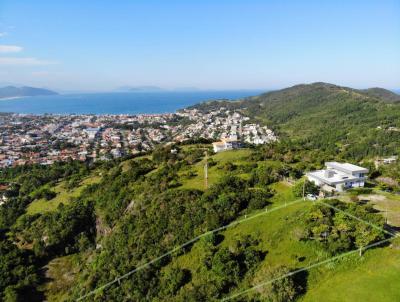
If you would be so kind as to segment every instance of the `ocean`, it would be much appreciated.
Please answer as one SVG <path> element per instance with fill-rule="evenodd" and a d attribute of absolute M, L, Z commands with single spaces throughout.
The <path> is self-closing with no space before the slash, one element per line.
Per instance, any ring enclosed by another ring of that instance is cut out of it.
<path fill-rule="evenodd" d="M 169 113 L 203 101 L 221 99 L 228 99 L 233 100 L 244 97 L 257 95 L 265 91 L 257 90 L 228 90 L 226 91 L 221 91 L 161 92 L 128 92 L 76 94 L 28 97 L 4 100 L 0 100 L 0 112 L 7 112 L 29 114 L 112 114 Z"/>

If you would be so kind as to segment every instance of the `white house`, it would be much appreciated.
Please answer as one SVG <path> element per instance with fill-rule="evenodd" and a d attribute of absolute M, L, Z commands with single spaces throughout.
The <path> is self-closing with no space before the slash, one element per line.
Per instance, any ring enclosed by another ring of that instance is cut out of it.
<path fill-rule="evenodd" d="M 318 186 L 324 189 L 331 191 L 336 191 L 340 192 L 346 189 L 359 187 L 363 187 L 365 182 L 366 176 L 368 169 L 362 167 L 347 163 L 331 162 L 325 162 L 326 169 L 314 171 L 307 173 L 306 176 L 308 180 L 314 182 Z"/>
<path fill-rule="evenodd" d="M 230 150 L 240 148 L 240 141 L 233 139 L 223 139 L 219 142 L 214 142 L 213 145 L 213 149 L 215 153 L 227 150 Z"/>

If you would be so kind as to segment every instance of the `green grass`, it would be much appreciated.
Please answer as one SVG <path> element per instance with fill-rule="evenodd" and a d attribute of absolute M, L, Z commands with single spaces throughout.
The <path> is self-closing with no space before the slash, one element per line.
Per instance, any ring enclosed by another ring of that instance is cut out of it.
<path fill-rule="evenodd" d="M 303 302 L 326 301 L 352 301 L 400 301 L 400 239 L 392 245 L 365 251 L 363 256 L 359 257 L 357 253 L 325 265 L 307 271 L 307 290 L 304 296 L 300 296 L 298 300 Z M 307 242 L 299 241 L 296 237 L 296 231 L 300 226 L 301 216 L 313 205 L 308 201 L 300 202 L 266 214 L 233 227 L 221 232 L 224 238 L 219 247 L 230 247 L 238 237 L 249 234 L 260 241 L 258 248 L 268 253 L 257 269 L 261 269 L 264 265 L 271 267 L 284 265 L 293 269 L 301 268 L 329 258 L 328 254 L 313 242 Z M 199 240 L 188 253 L 175 257 L 170 265 L 188 269 L 192 272 L 192 284 L 198 284 L 205 283 L 208 277 L 201 260 L 205 257 L 206 253 L 203 242 Z M 272 203 L 269 208 L 277 207 L 296 200 L 291 191 L 291 186 L 283 182 L 271 185 L 277 194 L 271 199 Z M 239 292 L 254 286 L 252 282 L 254 273 L 245 276 L 234 292 Z M 249 214 L 250 216 L 265 210 L 259 210 Z M 251 297 L 256 292 L 250 292 L 248 296 Z"/>
<path fill-rule="evenodd" d="M 320 250 L 313 244 L 303 242 L 296 239 L 296 229 L 298 226 L 298 220 L 312 204 L 308 202 L 300 202 L 274 211 L 268 212 L 253 219 L 227 229 L 220 233 L 225 239 L 220 243 L 220 247 L 230 247 L 238 237 L 250 235 L 260 241 L 258 248 L 266 252 L 266 256 L 260 266 L 273 266 L 286 265 L 290 267 L 296 267 L 302 264 L 299 259 L 303 262 L 315 261 L 326 254 Z M 170 265 L 188 269 L 192 272 L 192 283 L 199 284 L 207 281 L 207 275 L 202 269 L 203 263 L 199 260 L 204 258 L 206 252 L 200 239 L 189 252 L 173 259 Z M 286 200 L 287 203 L 296 200 L 291 193 L 291 187 L 283 183 L 278 183 L 273 186 L 276 191 L 276 195 L 273 199 L 273 205 L 268 206 L 271 209 L 283 205 Z M 239 284 L 238 291 L 249 288 L 249 280 L 245 277 L 243 284 Z M 258 210 L 247 215 L 247 217 L 266 211 L 264 210 Z M 243 216 L 237 219 L 243 219 Z"/>
<path fill-rule="evenodd" d="M 120 165 L 122 169 L 123 172 L 127 172 L 130 168 L 130 163 L 133 161 L 137 161 L 141 159 L 150 159 L 153 157 L 150 155 L 140 155 L 142 156 L 138 156 L 132 159 L 127 160 L 123 161 Z"/>
<path fill-rule="evenodd" d="M 27 214 L 31 215 L 45 212 L 49 211 L 53 211 L 57 209 L 58 205 L 62 203 L 65 204 L 69 202 L 71 198 L 78 197 L 86 186 L 92 184 L 99 182 L 101 178 L 97 175 L 93 175 L 86 178 L 81 182 L 79 186 L 71 190 L 67 190 L 65 187 L 65 181 L 60 182 L 52 188 L 57 194 L 54 198 L 48 201 L 42 198 L 34 201 L 30 203 L 27 209 Z"/>
<path fill-rule="evenodd" d="M 250 155 L 251 150 L 247 149 L 241 149 L 239 150 L 232 150 L 218 153 L 214 155 L 210 156 L 217 164 L 215 166 L 209 167 L 208 172 L 208 184 L 209 186 L 215 183 L 223 176 L 227 174 L 227 172 L 220 168 L 224 163 L 229 162 L 236 164 L 241 164 L 246 163 L 246 157 Z M 195 177 L 188 179 L 183 179 L 181 188 L 188 189 L 194 189 L 205 190 L 204 169 L 205 159 L 193 165 L 190 170 L 197 174 Z M 242 177 L 246 177 L 246 175 L 241 175 Z"/>
<path fill-rule="evenodd" d="M 400 301 L 400 250 L 397 242 L 397 248 L 388 247 L 375 249 L 367 251 L 361 259 L 358 255 L 353 255 L 345 259 L 335 266 L 330 268 L 326 266 L 319 270 L 313 271 L 311 269 L 309 279 L 316 279 L 315 282 L 311 283 L 305 295 L 301 300 L 305 302 L 312 301 L 342 301 L 347 302 L 358 301 L 373 302 L 378 301 L 383 302 L 396 301 Z"/>
<path fill-rule="evenodd" d="M 296 199 L 296 198 L 293 194 L 291 185 L 285 182 L 279 182 L 271 185 L 270 186 L 271 189 L 273 189 L 275 193 L 273 197 L 272 197 L 270 201 L 275 204 L 284 204 L 285 202 L 289 202 Z"/>
<path fill-rule="evenodd" d="M 45 296 L 47 301 L 66 301 L 69 299 L 68 294 L 69 289 L 74 285 L 75 277 L 80 267 L 76 264 L 79 260 L 77 254 L 56 258 L 52 260 L 44 267 L 45 271 L 45 275 L 49 282 L 47 282 L 38 289 L 43 292 Z"/>

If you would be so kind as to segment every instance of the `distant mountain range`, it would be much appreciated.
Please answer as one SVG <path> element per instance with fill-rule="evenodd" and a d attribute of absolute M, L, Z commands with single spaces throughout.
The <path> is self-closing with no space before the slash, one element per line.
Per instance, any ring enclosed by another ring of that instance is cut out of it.
<path fill-rule="evenodd" d="M 53 95 L 57 95 L 58 93 L 47 89 L 24 86 L 22 87 L 11 86 L 8 86 L 0 88 L 0 99 L 9 98 L 14 98 L 30 96 L 34 96 Z"/>

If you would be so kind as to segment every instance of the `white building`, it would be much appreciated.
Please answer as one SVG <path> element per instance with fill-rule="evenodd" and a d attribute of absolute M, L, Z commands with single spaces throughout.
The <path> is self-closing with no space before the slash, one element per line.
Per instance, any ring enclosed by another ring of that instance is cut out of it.
<path fill-rule="evenodd" d="M 219 142 L 214 142 L 213 145 L 213 149 L 215 153 L 227 150 L 230 150 L 240 148 L 240 141 L 232 139 L 223 139 Z"/>
<path fill-rule="evenodd" d="M 329 162 L 325 162 L 326 169 L 322 170 L 313 171 L 306 174 L 307 178 L 318 186 L 328 191 L 336 191 L 340 192 L 346 189 L 350 188 L 363 187 L 365 182 L 366 176 L 368 169 L 362 167 L 347 163 Z"/>

